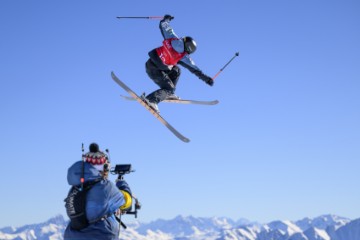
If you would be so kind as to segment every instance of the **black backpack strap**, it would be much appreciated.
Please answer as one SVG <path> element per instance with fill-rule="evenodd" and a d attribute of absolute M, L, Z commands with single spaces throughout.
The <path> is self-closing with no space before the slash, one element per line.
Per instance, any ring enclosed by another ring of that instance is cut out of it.
<path fill-rule="evenodd" d="M 70 226 L 71 228 L 76 230 L 80 230 L 88 226 L 89 225 L 89 221 L 87 220 L 86 213 L 86 208 L 87 194 L 90 189 L 96 184 L 102 180 L 102 178 L 93 181 L 89 181 L 76 186 L 72 186 L 72 187 L 67 197 L 64 201 L 65 201 L 65 206 L 67 213 L 67 214 L 71 220 L 70 222 Z"/>

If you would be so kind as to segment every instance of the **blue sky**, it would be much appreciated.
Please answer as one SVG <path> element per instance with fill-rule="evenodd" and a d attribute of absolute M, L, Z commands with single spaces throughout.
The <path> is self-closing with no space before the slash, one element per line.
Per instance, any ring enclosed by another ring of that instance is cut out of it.
<path fill-rule="evenodd" d="M 241 1 L 230 0 L 205 3 L 187 0 L 173 3 L 161 1 L 53 1 L 39 0 L 33 1 L 13 0 L 0 2 L 0 107 L 1 111 L 0 138 L 2 173 L 0 177 L 1 185 L 0 226 L 16 226 L 43 221 L 59 213 L 65 215 L 63 200 L 69 188 L 66 181 L 67 168 L 81 157 L 81 143 L 98 142 L 101 148 L 110 150 L 113 163 L 131 163 L 137 172 L 125 177 L 143 204 L 138 220 L 149 221 L 159 218 L 169 219 L 179 214 L 202 217 L 221 216 L 265 222 L 276 219 L 293 220 L 330 213 L 354 219 L 360 217 L 359 201 L 360 135 L 360 1 L 305 0 Z M 191 57 L 206 74 L 213 76 L 238 50 L 240 54 L 216 80 L 213 87 L 208 86 L 184 69 L 176 93 L 183 98 L 221 101 L 217 106 L 178 105 L 161 103 L 159 107 L 164 118 L 192 141 L 188 144 L 180 141 L 138 104 L 120 99 L 125 92 L 111 80 L 109 72 L 113 71 L 137 93 L 154 91 L 157 87 L 146 75 L 144 65 L 148 57 L 146 52 L 160 45 L 162 40 L 157 20 L 118 20 L 115 16 L 161 16 L 168 13 L 176 17 L 171 24 L 179 36 L 191 35 L 198 42 L 198 51 Z M 132 221 L 131 217 L 125 216 L 124 221 Z"/>

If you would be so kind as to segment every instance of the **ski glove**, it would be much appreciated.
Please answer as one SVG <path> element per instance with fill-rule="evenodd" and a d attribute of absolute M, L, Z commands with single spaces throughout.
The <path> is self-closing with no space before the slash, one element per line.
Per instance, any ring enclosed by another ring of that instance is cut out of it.
<path fill-rule="evenodd" d="M 169 20 L 170 21 L 174 19 L 174 17 L 170 15 L 166 14 L 163 19 L 164 20 Z"/>
<path fill-rule="evenodd" d="M 209 77 L 205 80 L 204 80 L 206 84 L 210 85 L 211 86 L 215 85 L 214 84 L 214 80 L 211 78 Z"/>

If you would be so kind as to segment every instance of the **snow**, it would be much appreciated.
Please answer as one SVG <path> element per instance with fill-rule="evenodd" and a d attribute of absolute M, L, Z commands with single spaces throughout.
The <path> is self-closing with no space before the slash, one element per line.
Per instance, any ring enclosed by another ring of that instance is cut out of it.
<path fill-rule="evenodd" d="M 302 231 L 299 227 L 290 221 L 275 221 L 268 224 L 267 223 L 268 229 L 278 229 L 283 235 L 287 234 L 290 236 L 294 234 Z"/>
<path fill-rule="evenodd" d="M 321 237 L 320 239 L 325 240 L 331 240 L 330 236 L 329 236 L 325 230 L 317 229 L 315 227 L 316 236 Z"/>
<path fill-rule="evenodd" d="M 32 233 L 30 230 L 30 234 L 27 232 L 25 232 L 17 234 L 4 234 L 0 232 L 0 239 L 3 240 L 10 240 L 14 239 L 29 240 L 36 239 L 32 230 Z"/>
<path fill-rule="evenodd" d="M 256 234 L 252 231 L 247 231 L 244 229 L 239 229 L 238 232 L 243 236 L 247 237 L 247 239 L 251 240 L 255 240 L 256 238 Z"/>
<path fill-rule="evenodd" d="M 44 234 L 50 233 L 53 232 L 57 232 L 58 230 L 58 226 L 54 224 L 50 224 L 47 226 L 43 226 L 45 227 L 41 228 L 41 233 Z"/>

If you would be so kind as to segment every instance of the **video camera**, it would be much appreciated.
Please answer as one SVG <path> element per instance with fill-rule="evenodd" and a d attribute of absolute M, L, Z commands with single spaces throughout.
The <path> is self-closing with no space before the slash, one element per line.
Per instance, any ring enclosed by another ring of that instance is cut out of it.
<path fill-rule="evenodd" d="M 114 165 L 116 166 L 110 170 L 111 173 L 115 175 L 116 174 L 118 174 L 118 179 L 121 180 L 122 180 L 124 175 L 127 174 L 128 174 L 135 171 L 136 170 L 132 170 L 132 168 L 131 164 L 116 164 L 118 165 Z"/>
<path fill-rule="evenodd" d="M 131 164 L 117 164 L 111 171 L 112 174 L 117 174 L 122 176 L 126 174 L 128 174 L 135 171 L 136 170 L 132 170 L 132 168 Z"/>

